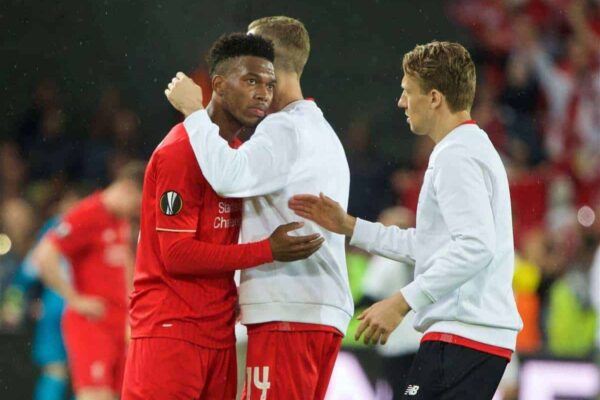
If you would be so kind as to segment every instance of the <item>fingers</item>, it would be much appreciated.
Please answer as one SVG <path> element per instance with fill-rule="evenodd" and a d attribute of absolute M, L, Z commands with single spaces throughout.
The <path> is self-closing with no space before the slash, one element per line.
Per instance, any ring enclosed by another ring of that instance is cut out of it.
<path fill-rule="evenodd" d="M 318 203 L 321 199 L 317 196 L 309 194 L 298 194 L 290 198 L 289 203 L 304 203 L 311 204 Z"/>
<path fill-rule="evenodd" d="M 314 217 L 312 213 L 302 212 L 304 211 L 298 211 L 294 210 L 294 213 L 299 216 L 306 219 L 314 221 Z"/>
<path fill-rule="evenodd" d="M 311 215 L 313 211 L 313 207 L 309 205 L 302 203 L 295 203 L 289 205 L 289 208 L 295 211 L 296 212 L 302 212 L 302 213 Z"/>
<path fill-rule="evenodd" d="M 308 243 L 302 244 L 295 246 L 290 250 L 289 255 L 289 261 L 293 261 L 308 258 L 317 251 L 318 251 L 324 242 L 324 238 L 319 238 L 315 240 Z"/>
<path fill-rule="evenodd" d="M 368 321 L 365 320 L 364 322 L 363 320 L 357 329 L 355 335 L 355 340 L 358 341 L 359 341 L 361 336 L 365 330 L 366 329 L 370 326 L 369 325 Z"/>
<path fill-rule="evenodd" d="M 321 236 L 320 234 L 316 233 L 304 236 L 296 236 L 298 237 L 292 236 L 288 236 L 288 238 L 289 242 L 293 244 L 300 245 L 304 243 L 308 243 L 320 238 Z"/>
<path fill-rule="evenodd" d="M 377 327 L 375 326 L 369 326 L 367 330 L 366 328 L 363 338 L 364 345 L 365 344 L 369 344 L 370 341 L 373 336 L 377 330 Z"/>
<path fill-rule="evenodd" d="M 380 342 L 383 345 L 385 345 L 387 342 L 391 334 L 391 332 L 387 332 L 387 331 L 383 333 L 381 337 Z"/>
<path fill-rule="evenodd" d="M 379 343 L 384 344 L 386 343 L 390 333 L 386 329 L 382 327 L 378 324 L 368 320 L 363 320 L 355 334 L 355 340 L 359 342 L 362 335 L 364 344 L 369 345 L 375 345 Z"/>
<path fill-rule="evenodd" d="M 310 242 L 320 238 L 320 234 L 316 233 L 307 235 L 299 236 L 291 236 L 287 235 L 288 232 L 299 229 L 304 226 L 304 222 L 293 222 L 281 226 L 277 229 L 281 229 L 285 233 L 286 239 L 289 243 L 294 244 L 302 244 Z"/>
<path fill-rule="evenodd" d="M 292 209 L 292 210 L 297 209 L 309 209 L 316 205 L 322 201 L 317 197 L 310 194 L 300 194 L 295 196 L 294 196 L 288 200 L 288 207 Z"/>
<path fill-rule="evenodd" d="M 319 196 L 319 197 L 326 205 L 331 206 L 336 206 L 339 204 L 328 196 L 326 196 L 322 191 Z"/>
<path fill-rule="evenodd" d="M 172 79 L 168 84 L 168 89 L 164 91 L 167 96 L 169 94 L 168 91 L 171 91 L 176 83 L 177 83 L 186 78 L 190 79 L 182 72 L 177 72 L 176 76 L 172 78 Z"/>
<path fill-rule="evenodd" d="M 322 237 L 317 236 L 316 238 L 310 241 L 300 243 L 294 247 L 293 251 L 300 252 L 311 252 L 311 253 L 319 249 L 324 242 L 326 240 Z"/>
<path fill-rule="evenodd" d="M 302 222 L 293 222 L 283 225 L 282 224 L 279 228 L 283 230 L 283 231 L 287 233 L 288 232 L 299 229 L 304 226 L 304 223 Z"/>
<path fill-rule="evenodd" d="M 363 311 L 361 313 L 357 318 L 357 320 L 362 320 L 366 317 L 370 310 L 371 310 L 372 306 L 369 307 Z"/>

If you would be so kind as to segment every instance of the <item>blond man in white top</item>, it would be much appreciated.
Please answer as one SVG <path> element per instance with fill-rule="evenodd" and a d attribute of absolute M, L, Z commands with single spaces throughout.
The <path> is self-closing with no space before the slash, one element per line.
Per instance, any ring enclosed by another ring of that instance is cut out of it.
<path fill-rule="evenodd" d="M 415 313 L 414 327 L 425 334 L 410 373 L 404 397 L 408 399 L 491 399 L 515 347 L 517 333 L 522 328 L 512 291 L 514 255 L 510 197 L 506 172 L 498 154 L 484 131 L 471 120 L 470 111 L 475 93 L 475 66 L 467 50 L 457 43 L 433 42 L 417 46 L 403 58 L 402 94 L 398 105 L 405 113 L 412 133 L 429 136 L 436 144 L 429 161 L 419 199 L 415 229 L 401 229 L 361 220 L 349 215 L 333 200 L 324 195 L 297 195 L 289 203 L 298 215 L 315 222 L 329 230 L 351 237 L 351 243 L 372 253 L 400 261 L 411 260 L 415 262 L 415 279 L 391 296 L 373 305 L 359 316 L 362 321 L 356 335 L 369 343 L 384 343 L 411 308 Z"/>

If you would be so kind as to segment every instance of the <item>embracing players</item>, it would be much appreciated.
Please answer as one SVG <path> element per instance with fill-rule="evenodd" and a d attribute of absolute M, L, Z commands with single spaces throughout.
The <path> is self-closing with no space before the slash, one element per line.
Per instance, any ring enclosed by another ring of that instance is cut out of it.
<path fill-rule="evenodd" d="M 324 189 L 345 207 L 349 193 L 349 168 L 342 145 L 317 104 L 303 98 L 300 79 L 310 51 L 309 34 L 300 21 L 286 17 L 267 17 L 251 22 L 248 32 L 272 40 L 275 48 L 275 73 L 277 81 L 271 114 L 258 125 L 253 136 L 237 150 L 232 149 L 223 138 L 223 128 L 210 121 L 210 111 L 201 110 L 201 90 L 188 78 L 179 73 L 167 91 L 167 96 L 173 105 L 187 116 L 184 122 L 197 160 L 207 180 L 216 192 L 226 197 L 245 197 L 241 238 L 245 244 L 265 236 L 278 225 L 297 219 L 287 206 L 288 198 L 297 193 L 317 193 Z M 340 346 L 353 312 L 353 304 L 348 283 L 344 237 L 311 224 L 308 228 L 320 232 L 326 240 L 322 248 L 312 256 L 286 266 L 276 261 L 257 268 L 242 271 L 240 290 L 241 322 L 248 326 L 248 345 L 245 399 L 323 399 Z"/>
<path fill-rule="evenodd" d="M 287 232 L 302 227 L 301 223 L 292 223 L 265 231 L 252 242 L 237 245 L 243 208 L 242 199 L 221 197 L 211 187 L 196 160 L 197 148 L 191 146 L 201 132 L 187 130 L 183 124 L 177 124 L 154 151 L 147 168 L 144 184 L 141 225 L 131 306 L 132 341 L 128 358 L 122 398 L 127 400 L 176 399 L 234 399 L 236 394 L 236 364 L 234 326 L 236 317 L 237 292 L 233 277 L 235 270 L 257 266 L 261 264 L 306 258 L 318 250 L 324 240 L 317 234 L 302 236 L 288 236 Z M 227 148 L 236 148 L 242 144 L 235 136 L 243 128 L 256 126 L 270 106 L 276 82 L 273 65 L 274 53 L 271 42 L 257 36 L 242 34 L 232 34 L 221 38 L 212 47 L 208 59 L 212 80 L 213 96 L 205 116 L 209 122 L 215 123 Z M 292 274 L 297 265 L 281 266 Z M 278 289 L 265 286 L 264 291 Z"/>

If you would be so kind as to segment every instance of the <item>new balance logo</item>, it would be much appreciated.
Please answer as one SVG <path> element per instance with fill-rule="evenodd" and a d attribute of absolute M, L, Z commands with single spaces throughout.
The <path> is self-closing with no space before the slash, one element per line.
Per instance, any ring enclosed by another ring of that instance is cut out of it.
<path fill-rule="evenodd" d="M 270 367 L 266 366 L 262 368 L 262 379 L 260 379 L 260 367 L 247 367 L 246 372 L 246 390 L 247 400 L 252 400 L 252 392 L 253 386 L 257 388 L 260 392 L 260 396 L 259 400 L 267 400 L 267 392 L 270 387 L 269 376 L 269 368 Z"/>
<path fill-rule="evenodd" d="M 413 396 L 417 395 L 418 391 L 420 387 L 417 385 L 408 385 L 408 386 L 405 392 L 404 391 L 404 395 Z"/>

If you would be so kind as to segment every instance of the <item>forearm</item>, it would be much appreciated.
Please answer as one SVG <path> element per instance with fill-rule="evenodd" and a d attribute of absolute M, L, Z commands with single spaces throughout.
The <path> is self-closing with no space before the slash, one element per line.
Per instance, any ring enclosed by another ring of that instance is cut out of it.
<path fill-rule="evenodd" d="M 61 254 L 54 244 L 45 238 L 38 245 L 34 251 L 32 261 L 38 266 L 41 279 L 45 285 L 52 289 L 68 302 L 69 302 L 78 295 L 77 291 L 68 280 L 61 266 Z"/>
<path fill-rule="evenodd" d="M 369 253 L 379 255 L 397 261 L 414 263 L 415 259 L 415 231 L 413 228 L 407 229 L 402 229 L 395 226 L 385 226 L 380 223 L 374 223 L 359 219 L 356 219 L 350 244 L 368 251 Z"/>
<path fill-rule="evenodd" d="M 130 253 L 127 258 L 125 265 L 125 269 L 126 283 L 127 293 L 131 293 L 133 290 L 133 284 L 135 268 L 135 260 L 133 254 Z"/>
<path fill-rule="evenodd" d="M 341 225 L 341 233 L 350 238 L 353 236 L 357 221 L 357 218 L 352 216 L 348 214 L 347 213 Z"/>
<path fill-rule="evenodd" d="M 274 139 L 272 135 L 257 131 L 250 140 L 237 150 L 230 147 L 228 143 L 219 134 L 219 127 L 212 122 L 205 111 L 192 113 L 184 122 L 196 158 L 205 177 L 215 191 L 222 197 L 242 198 L 267 194 L 279 190 L 284 187 L 287 182 L 289 167 L 293 161 L 292 156 L 288 154 L 291 144 L 280 138 Z"/>
<path fill-rule="evenodd" d="M 202 242 L 191 237 L 177 238 L 172 234 L 164 233 L 159 236 L 164 265 L 168 272 L 173 275 L 194 275 L 201 276 L 250 268 L 273 261 L 270 245 L 268 240 L 246 244 L 224 245 L 213 244 Z"/>

